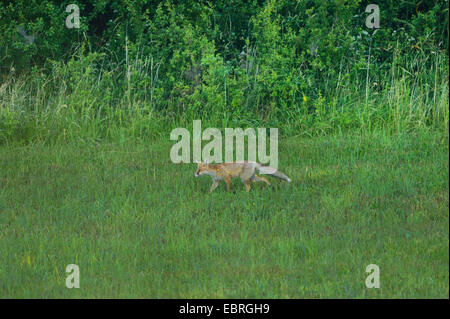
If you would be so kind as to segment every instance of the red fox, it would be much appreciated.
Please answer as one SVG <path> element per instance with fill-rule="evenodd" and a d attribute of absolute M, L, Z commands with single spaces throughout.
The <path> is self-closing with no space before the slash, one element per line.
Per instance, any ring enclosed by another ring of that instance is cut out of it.
<path fill-rule="evenodd" d="M 228 192 L 230 189 L 231 178 L 236 177 L 240 177 L 241 181 L 245 184 L 247 192 L 251 190 L 250 181 L 254 182 L 259 181 L 264 182 L 268 185 L 270 185 L 269 181 L 264 177 L 256 175 L 256 169 L 261 174 L 267 174 L 291 183 L 291 179 L 284 174 L 273 168 L 259 163 L 246 161 L 240 162 L 216 164 L 208 164 L 206 160 L 204 163 L 198 162 L 198 167 L 194 176 L 197 177 L 201 175 L 209 175 L 213 179 L 213 183 L 210 189 L 210 193 L 216 189 L 222 179 L 225 181 Z"/>

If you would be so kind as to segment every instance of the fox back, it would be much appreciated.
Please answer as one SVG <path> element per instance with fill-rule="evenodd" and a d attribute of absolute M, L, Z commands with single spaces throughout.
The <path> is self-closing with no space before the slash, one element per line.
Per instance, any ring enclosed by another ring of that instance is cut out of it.
<path fill-rule="evenodd" d="M 245 179 L 250 179 L 253 174 L 254 174 L 256 167 L 253 163 L 246 162 L 242 162 L 214 164 L 203 163 L 199 162 L 196 173 L 195 172 L 195 177 L 202 175 L 207 175 L 221 179 L 227 176 L 234 177 L 240 176 Z"/>

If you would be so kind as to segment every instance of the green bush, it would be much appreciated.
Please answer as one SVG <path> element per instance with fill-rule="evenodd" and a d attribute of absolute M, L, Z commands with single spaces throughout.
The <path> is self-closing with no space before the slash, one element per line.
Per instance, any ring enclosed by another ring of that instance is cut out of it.
<path fill-rule="evenodd" d="M 0 137 L 2 142 L 15 141 L 83 139 L 94 140 L 105 138 L 145 137 L 163 134 L 176 125 L 189 126 L 194 119 L 202 119 L 205 125 L 218 127 L 251 126 L 279 127 L 284 135 L 312 135 L 352 129 L 366 130 L 385 129 L 395 132 L 423 127 L 448 128 L 448 1 L 410 3 L 389 1 L 380 2 L 380 29 L 370 30 L 365 25 L 367 1 L 351 0 L 254 1 L 249 3 L 234 1 L 216 1 L 212 3 L 196 3 L 189 1 L 73 1 L 80 7 L 81 29 L 65 28 L 66 7 L 71 1 L 17 1 L 0 2 L 0 75 L 2 79 L 0 94 Z M 34 41 L 27 41 L 18 30 L 35 35 Z"/>

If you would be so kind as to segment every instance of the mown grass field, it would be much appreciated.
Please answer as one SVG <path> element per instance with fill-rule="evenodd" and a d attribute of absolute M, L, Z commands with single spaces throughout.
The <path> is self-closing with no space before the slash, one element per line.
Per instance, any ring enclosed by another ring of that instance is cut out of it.
<path fill-rule="evenodd" d="M 150 142 L 132 142 L 94 145 L 84 144 L 9 146 L 0 146 L 0 297 L 7 298 L 80 298 L 106 297 L 143 298 L 449 298 L 449 190 L 448 133 L 423 132 L 392 136 L 382 134 L 333 136 L 312 138 L 291 138 L 280 141 L 279 168 L 294 180 L 291 184 L 272 179 L 272 188 L 258 183 L 248 194 L 238 179 L 232 183 L 232 192 L 226 193 L 224 183 L 209 195 L 210 177 L 194 178 L 195 164 L 172 164 L 168 155 L 172 144 L 168 138 Z M 365 287 L 366 267 L 376 263 L 380 269 L 380 289 L 369 289 Z M 67 264 L 77 264 L 80 268 L 80 289 L 65 288 Z"/>

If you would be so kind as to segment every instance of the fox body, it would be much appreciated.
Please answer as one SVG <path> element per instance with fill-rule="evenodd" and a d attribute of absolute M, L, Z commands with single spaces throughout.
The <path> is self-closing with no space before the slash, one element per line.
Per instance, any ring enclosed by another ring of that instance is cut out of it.
<path fill-rule="evenodd" d="M 256 175 L 256 170 L 261 174 L 267 174 L 291 183 L 291 179 L 274 168 L 255 162 L 250 162 L 246 161 L 229 163 L 213 164 L 209 164 L 205 161 L 204 163 L 198 162 L 197 170 L 194 176 L 197 177 L 201 175 L 209 175 L 213 180 L 213 184 L 211 185 L 210 192 L 214 191 L 217 187 L 222 179 L 225 181 L 228 192 L 230 189 L 231 178 L 236 177 L 240 177 L 241 181 L 245 184 L 247 192 L 251 190 L 250 182 L 260 181 L 270 185 L 269 181 L 264 177 Z"/>

